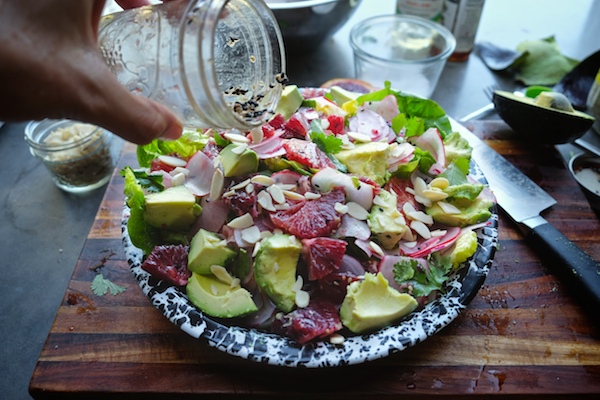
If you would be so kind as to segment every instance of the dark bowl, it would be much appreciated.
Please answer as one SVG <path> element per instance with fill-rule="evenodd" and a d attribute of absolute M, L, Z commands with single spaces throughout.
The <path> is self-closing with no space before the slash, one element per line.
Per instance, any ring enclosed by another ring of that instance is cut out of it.
<path fill-rule="evenodd" d="M 275 16 L 279 24 L 287 51 L 291 52 L 298 51 L 304 52 L 314 50 L 341 28 L 353 14 L 362 0 L 265 0 Z"/>
<path fill-rule="evenodd" d="M 569 162 L 569 169 L 585 196 L 596 215 L 600 218 L 600 157 L 595 156 L 585 153 L 579 153 L 572 157 Z"/>

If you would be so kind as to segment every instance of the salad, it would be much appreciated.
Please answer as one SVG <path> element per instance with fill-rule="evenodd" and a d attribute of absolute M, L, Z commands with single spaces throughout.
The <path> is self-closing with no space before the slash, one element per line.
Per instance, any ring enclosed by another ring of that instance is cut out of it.
<path fill-rule="evenodd" d="M 458 132 L 453 132 L 448 116 L 437 103 L 393 90 L 387 82 L 384 89 L 365 94 L 350 92 L 339 87 L 328 89 L 302 89 L 287 85 L 275 115 L 266 124 L 249 132 L 212 130 L 187 131 L 176 141 L 156 140 L 137 149 L 139 168 L 124 167 L 128 235 L 131 243 L 145 253 L 141 267 L 152 276 L 185 292 L 189 301 L 203 313 L 231 325 L 246 326 L 286 336 L 301 344 L 323 340 L 341 344 L 346 336 L 367 333 L 394 323 L 445 293 L 445 284 L 478 249 L 476 230 L 489 220 L 494 199 L 487 187 L 469 176 L 471 148 Z"/>

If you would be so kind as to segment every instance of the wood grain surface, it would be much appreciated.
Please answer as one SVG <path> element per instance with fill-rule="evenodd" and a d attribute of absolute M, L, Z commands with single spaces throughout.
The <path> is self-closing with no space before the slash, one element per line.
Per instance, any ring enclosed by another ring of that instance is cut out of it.
<path fill-rule="evenodd" d="M 100 207 L 30 382 L 30 392 L 36 398 L 115 398 L 222 399 L 226 398 L 295 399 L 319 398 L 344 399 L 451 398 L 595 398 L 600 392 L 600 327 L 591 325 L 590 319 L 538 256 L 523 240 L 522 235 L 506 216 L 500 215 L 500 244 L 487 280 L 467 309 L 443 331 L 412 348 L 377 361 L 350 367 L 313 370 L 265 366 L 224 354 L 185 334 L 159 313 L 142 293 L 129 270 L 121 245 L 121 212 L 124 200 L 122 180 L 117 171 L 124 165 L 137 165 L 133 146 L 127 145 Z M 535 147 L 522 143 L 502 122 L 478 121 L 467 126 L 538 184 L 557 200 L 557 204 L 544 214 L 545 218 L 596 260 L 600 261 L 600 223 L 553 147 Z M 98 272 L 127 289 L 122 294 L 98 296 L 92 293 L 90 283 Z"/>

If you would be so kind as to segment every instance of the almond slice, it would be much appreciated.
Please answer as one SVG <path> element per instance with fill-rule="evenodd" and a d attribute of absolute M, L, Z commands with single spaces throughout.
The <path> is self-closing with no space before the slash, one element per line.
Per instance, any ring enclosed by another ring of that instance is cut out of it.
<path fill-rule="evenodd" d="M 210 268 L 211 273 L 216 276 L 219 280 L 227 284 L 231 284 L 233 279 L 233 278 L 227 270 L 226 268 L 220 265 L 211 265 Z"/>
<path fill-rule="evenodd" d="M 431 238 L 431 234 L 428 227 L 423 223 L 419 221 L 412 221 L 410 224 L 410 228 L 416 232 L 418 234 L 425 239 L 429 239 Z"/>
<path fill-rule="evenodd" d="M 266 189 L 276 203 L 281 204 L 285 203 L 286 199 L 284 194 L 280 187 L 276 185 L 271 185 Z"/>
<path fill-rule="evenodd" d="M 309 293 L 303 290 L 300 290 L 296 292 L 295 297 L 295 301 L 296 305 L 300 308 L 304 308 L 307 307 L 310 301 L 310 297 Z"/>
<path fill-rule="evenodd" d="M 187 163 L 186 161 L 177 157 L 165 155 L 161 155 L 157 157 L 161 162 L 167 165 L 174 167 L 184 167 L 188 164 Z"/>
<path fill-rule="evenodd" d="M 345 205 L 348 207 L 348 214 L 353 217 L 359 220 L 366 220 L 369 213 L 366 209 L 357 203 L 353 202 L 349 202 Z"/>
<path fill-rule="evenodd" d="M 257 226 L 253 226 L 241 230 L 241 236 L 242 238 L 245 242 L 253 244 L 259 242 L 261 239 L 261 233 L 258 227 Z"/>
<path fill-rule="evenodd" d="M 211 201 L 215 201 L 220 198 L 224 187 L 224 177 L 223 173 L 221 169 L 217 168 L 214 173 L 212 178 L 211 183 L 209 198 Z"/>
<path fill-rule="evenodd" d="M 437 203 L 445 214 L 451 215 L 455 214 L 457 215 L 461 213 L 461 212 L 462 211 L 452 204 L 442 201 L 438 201 Z"/>
<path fill-rule="evenodd" d="M 312 192 L 306 192 L 304 195 L 305 198 L 309 200 L 315 200 L 320 198 L 321 196 L 321 194 Z"/>
<path fill-rule="evenodd" d="M 231 187 L 231 190 L 236 190 L 244 188 L 251 182 L 251 179 L 247 179 Z"/>
<path fill-rule="evenodd" d="M 348 213 L 348 206 L 344 204 L 337 202 L 336 202 L 334 206 L 335 211 L 341 214 L 345 214 Z"/>
<path fill-rule="evenodd" d="M 274 184 L 275 182 L 271 177 L 264 175 L 260 174 L 252 177 L 250 180 L 252 183 L 264 186 L 269 186 Z"/>
<path fill-rule="evenodd" d="M 228 227 L 235 229 L 244 229 L 249 227 L 253 225 L 254 223 L 252 216 L 248 213 L 245 214 L 239 217 L 233 219 L 228 223 L 227 224 Z"/>
<path fill-rule="evenodd" d="M 244 135 L 227 132 L 223 136 L 230 141 L 236 143 L 246 144 L 250 143 L 250 139 L 249 139 L 245 136 Z"/>

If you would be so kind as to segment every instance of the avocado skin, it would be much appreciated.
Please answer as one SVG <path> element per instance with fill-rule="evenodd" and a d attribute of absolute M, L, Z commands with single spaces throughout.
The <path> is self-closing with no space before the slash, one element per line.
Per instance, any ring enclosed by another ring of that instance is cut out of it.
<path fill-rule="evenodd" d="M 494 91 L 493 102 L 499 116 L 524 140 L 537 144 L 559 144 L 571 142 L 580 137 L 594 124 L 594 118 L 584 113 L 576 111 L 572 113 L 548 108 L 534 104 L 530 99 L 517 97 L 511 93 L 502 91 Z"/>

